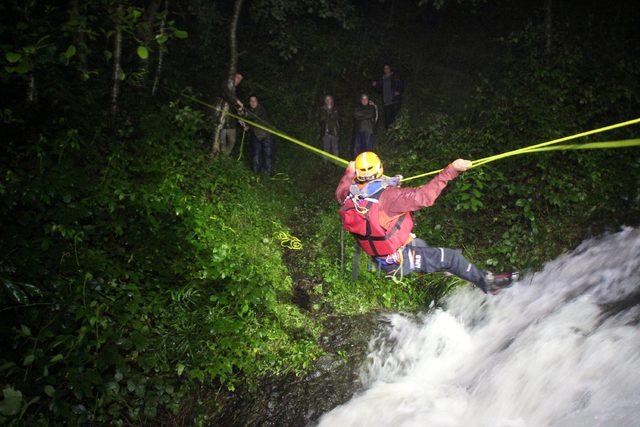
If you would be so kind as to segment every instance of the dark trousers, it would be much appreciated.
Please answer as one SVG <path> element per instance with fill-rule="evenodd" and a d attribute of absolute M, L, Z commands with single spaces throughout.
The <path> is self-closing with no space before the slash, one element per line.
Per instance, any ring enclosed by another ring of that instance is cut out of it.
<path fill-rule="evenodd" d="M 323 143 L 323 150 L 336 156 L 339 156 L 338 138 L 337 135 L 325 134 L 322 139 Z M 328 161 L 325 157 L 325 162 L 329 162 Z"/>
<path fill-rule="evenodd" d="M 460 250 L 455 250 L 447 248 L 431 247 L 426 244 L 422 239 L 413 239 L 410 243 L 406 245 L 403 251 L 403 261 L 402 270 L 404 276 L 413 273 L 423 273 L 448 272 L 470 282 L 475 284 L 486 293 L 485 272 L 481 270 L 469 261 L 462 255 Z M 388 272 L 392 272 L 398 266 L 380 264 L 382 268 Z"/>
<path fill-rule="evenodd" d="M 357 132 L 355 136 L 354 149 L 354 157 L 356 157 L 361 153 L 367 151 L 373 151 L 375 143 L 375 137 L 372 133 L 366 132 Z"/>
<path fill-rule="evenodd" d="M 230 155 L 232 151 L 236 141 L 236 128 L 223 128 L 220 133 L 221 151 L 226 155 Z"/>
<path fill-rule="evenodd" d="M 275 149 L 274 144 L 270 135 L 269 135 L 264 138 L 260 139 L 254 136 L 252 140 L 252 169 L 254 173 L 262 172 L 270 176 L 273 172 L 273 165 L 275 154 Z"/>
<path fill-rule="evenodd" d="M 385 128 L 388 129 L 391 124 L 395 121 L 395 119 L 400 107 L 400 103 L 394 103 L 392 104 L 385 105 L 383 106 L 384 118 Z"/>

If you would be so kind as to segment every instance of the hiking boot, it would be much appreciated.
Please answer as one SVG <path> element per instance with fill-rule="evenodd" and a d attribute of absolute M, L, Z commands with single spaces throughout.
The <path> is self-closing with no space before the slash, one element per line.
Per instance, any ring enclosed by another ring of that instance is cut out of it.
<path fill-rule="evenodd" d="M 513 282 L 517 281 L 519 278 L 519 272 L 511 272 L 507 273 L 495 274 L 491 272 L 487 272 L 484 279 L 487 289 L 487 291 L 494 295 L 498 293 L 503 289 L 511 286 Z"/>

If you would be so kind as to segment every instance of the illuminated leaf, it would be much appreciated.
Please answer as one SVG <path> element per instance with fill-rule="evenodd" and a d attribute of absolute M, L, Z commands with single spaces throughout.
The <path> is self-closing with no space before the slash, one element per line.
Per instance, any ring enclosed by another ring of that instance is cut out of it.
<path fill-rule="evenodd" d="M 26 356 L 23 362 L 23 365 L 26 366 L 30 365 L 34 362 L 35 358 L 36 357 L 32 354 Z"/>
<path fill-rule="evenodd" d="M 70 45 L 64 54 L 64 56 L 68 59 L 72 57 L 76 54 L 77 51 L 75 46 L 74 45 Z"/>
<path fill-rule="evenodd" d="M 50 385 L 46 385 L 44 388 L 44 391 L 47 396 L 52 397 L 53 397 L 55 393 L 55 389 L 54 387 Z"/>
<path fill-rule="evenodd" d="M 16 390 L 9 386 L 5 388 L 4 387 L 3 392 L 4 400 L 1 402 L 0 409 L 3 415 L 8 416 L 12 416 L 18 414 L 21 406 L 22 400 L 22 394 L 20 391 Z"/>
<path fill-rule="evenodd" d="M 22 55 L 20 53 L 12 52 L 7 52 L 5 55 L 6 58 L 8 62 L 12 63 L 16 63 L 17 62 L 21 59 Z"/>
<path fill-rule="evenodd" d="M 140 58 L 143 59 L 147 59 L 149 55 L 148 49 L 144 46 L 139 46 L 137 49 L 137 53 Z"/>
<path fill-rule="evenodd" d="M 61 354 L 57 354 L 51 358 L 50 363 L 56 363 L 62 360 L 63 360 L 64 356 Z"/>
<path fill-rule="evenodd" d="M 186 39 L 188 37 L 188 33 L 186 31 L 180 30 L 176 30 L 174 34 L 175 34 L 176 38 L 182 39 Z"/>

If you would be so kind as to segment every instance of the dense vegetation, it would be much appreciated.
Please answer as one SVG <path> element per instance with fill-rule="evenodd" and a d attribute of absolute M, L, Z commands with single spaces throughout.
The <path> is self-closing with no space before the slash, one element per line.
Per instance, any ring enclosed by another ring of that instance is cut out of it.
<path fill-rule="evenodd" d="M 368 271 L 363 259 L 360 280 L 349 281 L 353 244 L 345 235 L 344 273 L 340 266 L 340 227 L 332 195 L 342 170 L 280 140 L 274 180 L 251 174 L 239 152 L 210 159 L 212 113 L 163 88 L 186 89 L 206 100 L 214 99 L 227 72 L 228 28 L 233 2 L 178 1 L 162 2 L 71 1 L 66 7 L 53 2 L 5 2 L 0 6 L 3 62 L 0 78 L 5 100 L 0 116 L 5 137 L 1 161 L 0 355 L 0 424 L 108 423 L 204 422 L 218 411 L 216 394 L 273 374 L 303 372 L 322 351 L 317 343 L 323 316 L 386 310 L 419 310 L 462 282 L 437 275 L 412 279 L 398 285 Z M 317 144 L 315 113 L 323 93 L 333 92 L 345 117 L 349 117 L 359 92 L 368 89 L 383 60 L 394 60 L 407 83 L 402 113 L 390 131 L 378 135 L 386 172 L 408 175 L 437 168 L 458 157 L 474 158 L 636 117 L 640 106 L 637 4 L 575 6 L 558 2 L 552 34 L 544 31 L 542 12 L 534 2 L 519 9 L 509 3 L 439 2 L 433 5 L 393 1 L 371 5 L 342 1 L 300 2 L 281 0 L 248 2 L 239 20 L 240 68 L 246 74 L 241 93 L 257 93 L 280 129 Z M 468 257 L 487 268 L 535 268 L 591 235 L 639 222 L 640 155 L 635 150 L 525 155 L 467 172 L 451 186 L 434 207 L 418 214 L 416 233 L 435 246 L 463 247 Z M 302 238 L 303 251 L 289 251 L 275 236 L 281 230 Z M 637 127 L 623 129 L 591 140 L 623 139 L 638 134 Z M 342 155 L 349 158 L 350 120 L 344 120 Z M 308 304 L 295 296 L 302 291 Z"/>

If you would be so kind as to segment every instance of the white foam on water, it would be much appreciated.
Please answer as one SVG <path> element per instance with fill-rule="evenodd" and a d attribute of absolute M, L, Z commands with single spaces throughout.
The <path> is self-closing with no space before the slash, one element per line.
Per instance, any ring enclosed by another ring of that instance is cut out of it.
<path fill-rule="evenodd" d="M 497 296 L 487 296 L 470 287 L 461 288 L 447 299 L 445 307 L 417 317 L 396 314 L 389 316 L 389 330 L 371 340 L 368 358 L 360 376 L 366 388 L 348 402 L 320 418 L 319 426 L 484 426 L 515 427 L 566 426 L 640 426 L 640 234 L 640 229 L 627 228 L 618 233 L 586 241 L 575 250 L 546 265 L 543 271 L 525 278 Z"/>

